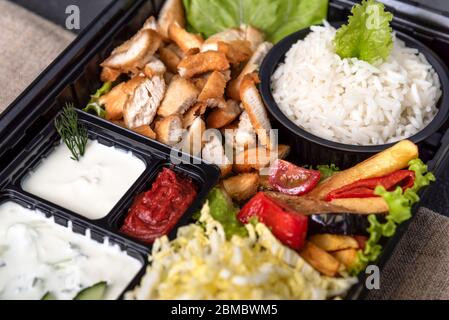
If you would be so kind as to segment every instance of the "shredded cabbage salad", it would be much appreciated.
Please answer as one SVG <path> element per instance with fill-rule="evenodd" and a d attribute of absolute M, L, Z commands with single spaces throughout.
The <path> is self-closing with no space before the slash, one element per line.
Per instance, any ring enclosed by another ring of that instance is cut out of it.
<path fill-rule="evenodd" d="M 248 234 L 247 238 L 235 235 L 228 241 L 222 225 L 211 217 L 209 204 L 207 202 L 201 211 L 200 224 L 191 224 L 178 230 L 177 238 L 170 242 L 166 236 L 158 239 L 154 244 L 152 253 L 149 259 L 150 265 L 139 286 L 126 294 L 126 299 L 321 299 L 327 299 L 344 294 L 357 280 L 353 278 L 330 278 L 322 275 L 308 264 L 294 251 L 281 244 L 263 223 L 245 225 Z"/>

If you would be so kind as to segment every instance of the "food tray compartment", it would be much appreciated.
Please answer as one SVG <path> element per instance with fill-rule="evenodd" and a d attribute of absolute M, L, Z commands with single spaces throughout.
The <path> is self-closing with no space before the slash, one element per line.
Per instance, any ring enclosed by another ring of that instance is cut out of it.
<path fill-rule="evenodd" d="M 0 205 L 6 202 L 10 201 L 18 204 L 25 208 L 32 210 L 37 210 L 42 213 L 45 214 L 46 218 L 53 219 L 55 223 L 68 229 L 75 233 L 85 236 L 101 244 L 108 244 L 112 246 L 118 246 L 121 250 L 129 256 L 137 260 L 141 265 L 140 269 L 117 299 L 123 299 L 124 293 L 132 288 L 139 283 L 140 279 L 145 272 L 148 262 L 146 257 L 148 253 L 148 249 L 127 241 L 111 232 L 90 223 L 86 221 L 82 221 L 71 217 L 64 212 L 19 192 L 15 190 L 7 190 L 5 191 L 0 191 Z"/>
<path fill-rule="evenodd" d="M 81 109 L 89 100 L 92 93 L 101 86 L 99 63 L 108 56 L 114 47 L 126 40 L 138 30 L 146 18 L 159 10 L 163 2 L 162 0 L 137 1 L 120 17 L 114 16 L 109 23 L 93 34 L 90 43 L 95 43 L 91 49 L 78 56 L 77 63 L 72 65 L 69 72 L 50 90 L 48 86 L 38 93 L 41 100 L 26 106 L 31 112 L 26 118 L 23 112 L 11 117 L 8 126 L 0 129 L 1 146 L 0 155 L 0 167 L 7 168 L 6 172 L 10 172 L 22 158 L 16 154 L 23 149 L 21 154 L 35 150 L 26 148 L 32 139 L 38 144 L 46 144 L 44 137 L 39 135 L 43 127 L 52 120 L 66 102 L 72 102 Z M 8 189 L 8 194 L 15 194 L 57 215 L 61 221 L 72 221 L 75 229 L 82 231 L 86 225 L 92 229 L 94 234 L 106 234 L 124 248 L 131 247 L 140 252 L 149 252 L 150 248 L 139 243 L 117 232 L 117 227 L 124 217 L 136 194 L 149 186 L 156 173 L 155 169 L 145 176 L 122 200 L 101 226 L 95 221 L 90 221 L 49 204 L 22 193 L 16 185 L 10 184 L 12 175 L 5 176 L 0 172 L 0 189 Z M 171 150 L 166 146 L 104 120 L 80 111 L 79 116 L 84 121 L 88 121 L 100 133 L 110 132 L 114 135 L 113 142 L 133 141 L 131 145 L 146 153 L 148 149 L 154 152 L 152 156 L 159 161 L 156 167 L 167 165 Z M 393 27 L 420 40 L 436 52 L 445 62 L 449 65 L 449 35 L 413 22 L 402 15 L 397 15 L 393 22 Z M 440 162 L 444 155 L 440 150 L 447 147 L 449 139 L 442 140 L 442 136 L 449 126 L 447 122 L 442 129 L 423 143 L 420 152 L 424 160 L 431 160 L 430 167 Z M 354 1 L 342 0 L 331 0 L 327 19 L 332 22 L 345 20 Z M 217 182 L 219 173 L 216 167 L 201 165 L 194 168 L 201 168 L 198 175 L 205 183 L 200 185 L 206 189 L 211 187 Z M 391 254 L 395 244 L 407 227 L 408 222 L 399 227 L 397 234 L 388 241 L 378 264 L 380 267 Z M 363 298 L 365 276 L 361 274 L 359 283 L 353 287 L 347 298 L 352 299 Z M 192 207 L 199 208 L 207 192 L 201 191 Z M 189 222 L 192 208 L 184 216 L 178 224 Z M 293 154 L 290 159 L 301 164 L 301 154 Z M 139 282 L 137 276 L 130 288 Z M 175 234 L 176 228 L 170 233 L 171 238 Z M 422 199 L 426 199 L 426 193 L 422 193 Z M 18 124 L 15 130 L 11 130 L 16 123 Z M 281 132 L 280 141 L 283 137 Z"/>
<path fill-rule="evenodd" d="M 137 195 L 149 190 L 160 172 L 161 172 L 163 168 L 168 168 L 185 177 L 190 177 L 197 188 L 197 199 L 204 199 L 214 185 L 210 183 L 207 172 L 206 172 L 200 168 L 190 164 L 182 164 L 174 166 L 174 165 L 168 162 L 162 162 L 154 168 L 148 177 L 147 181 L 139 186 L 122 204 L 121 208 L 117 210 L 114 214 L 110 216 L 109 223 L 113 230 L 132 240 L 148 246 L 150 245 L 123 234 L 119 231 L 124 222 L 130 208 Z M 180 227 L 187 225 L 193 222 L 192 217 L 195 211 L 201 209 L 202 202 L 195 201 L 182 216 L 168 235 L 169 239 L 173 239 L 176 237 L 177 231 Z"/>
<path fill-rule="evenodd" d="M 77 213 L 27 192 L 22 187 L 22 181 L 61 143 L 60 138 L 54 126 L 54 120 L 50 121 L 44 128 L 11 163 L 1 174 L 2 188 L 16 192 L 65 214 L 65 216 L 75 221 L 87 222 L 113 233 L 118 233 L 120 237 L 125 238 L 132 242 L 139 242 L 118 232 L 119 227 L 113 225 L 112 221 L 127 212 L 135 196 L 139 193 L 149 188 L 149 181 L 152 181 L 164 166 L 172 168 L 192 178 L 198 187 L 198 194 L 195 200 L 173 230 L 173 234 L 176 234 L 177 227 L 190 222 L 192 213 L 201 206 L 211 188 L 217 183 L 219 175 L 219 168 L 202 163 L 198 164 L 182 164 L 174 166 L 170 163 L 170 150 L 166 148 L 160 148 L 159 144 L 141 143 L 121 134 L 126 130 L 118 132 L 116 126 L 103 127 L 96 117 L 80 112 L 80 121 L 87 127 L 89 134 L 89 138 L 107 146 L 112 146 L 125 151 L 129 151 L 145 163 L 146 169 L 137 179 L 106 216 L 97 220 L 92 220 Z M 148 248 L 152 247 L 141 243 L 142 247 Z M 187 157 L 191 162 L 193 162 L 193 158 Z M 181 159 L 175 158 L 175 163 Z M 137 134 L 135 138 L 140 138 Z"/>

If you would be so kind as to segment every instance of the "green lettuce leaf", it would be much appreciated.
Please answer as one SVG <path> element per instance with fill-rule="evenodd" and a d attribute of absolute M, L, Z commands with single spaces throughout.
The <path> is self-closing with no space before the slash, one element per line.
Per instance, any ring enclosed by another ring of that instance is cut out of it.
<path fill-rule="evenodd" d="M 334 42 L 336 53 L 342 58 L 357 58 L 365 61 L 371 64 L 377 64 L 386 60 L 389 56 L 392 50 L 393 46 L 392 28 L 389 26 L 394 16 L 390 13 L 386 12 L 383 4 L 372 0 L 363 0 L 361 4 L 356 4 L 352 9 L 352 16 L 350 16 L 348 24 L 341 26 L 338 30 L 335 37 Z"/>
<path fill-rule="evenodd" d="M 291 33 L 307 27 L 311 25 L 320 23 L 327 17 L 328 0 L 284 0 L 280 1 L 266 0 L 184 0 L 184 5 L 190 30 L 200 33 L 207 37 L 224 30 L 228 28 L 238 27 L 242 24 L 251 25 L 265 32 L 268 40 L 275 43 Z"/>
<path fill-rule="evenodd" d="M 356 274 L 363 270 L 369 262 L 376 261 L 383 250 L 379 242 L 383 237 L 388 238 L 393 236 L 396 232 L 397 226 L 411 218 L 412 214 L 412 206 L 419 201 L 419 197 L 417 193 L 423 188 L 427 186 L 432 182 L 435 181 L 435 177 L 431 172 L 427 172 L 428 168 L 420 159 L 415 159 L 409 162 L 409 170 L 415 171 L 415 179 L 413 187 L 404 191 L 399 187 L 392 191 L 387 191 L 384 187 L 380 186 L 375 189 L 375 194 L 382 196 L 388 205 L 389 211 L 384 223 L 379 222 L 375 215 L 370 215 L 368 218 L 370 225 L 368 229 L 369 234 L 369 238 L 365 245 L 364 251 L 358 251 L 358 261 L 357 265 L 352 272 Z"/>
<path fill-rule="evenodd" d="M 216 221 L 220 222 L 224 229 L 227 239 L 231 239 L 234 234 L 241 237 L 247 237 L 247 231 L 243 224 L 237 219 L 237 215 L 240 210 L 234 206 L 232 202 L 224 192 L 219 188 L 214 188 L 209 194 L 207 198 L 209 205 L 210 210 L 210 214 Z M 200 210 L 194 214 L 193 219 L 198 220 L 200 216 Z"/>
<path fill-rule="evenodd" d="M 110 92 L 111 91 L 113 86 L 111 82 L 105 82 L 100 88 L 96 90 L 96 92 L 92 95 L 90 100 L 86 107 L 82 110 L 89 113 L 93 113 L 102 118 L 105 118 L 106 114 L 105 110 L 102 107 L 98 102 L 98 99 L 102 96 Z"/>
<path fill-rule="evenodd" d="M 317 166 L 317 170 L 319 170 L 321 174 L 321 181 L 322 181 L 332 176 L 341 170 L 341 169 L 334 164 L 330 164 L 332 165 L 319 165 Z"/>

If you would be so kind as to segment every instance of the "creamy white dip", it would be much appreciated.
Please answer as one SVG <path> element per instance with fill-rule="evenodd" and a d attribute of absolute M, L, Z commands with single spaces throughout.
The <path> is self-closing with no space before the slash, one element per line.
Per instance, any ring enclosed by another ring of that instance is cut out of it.
<path fill-rule="evenodd" d="M 106 281 L 108 285 L 104 299 L 116 299 L 141 268 L 141 263 L 120 250 L 118 246 L 113 246 L 99 243 L 85 236 L 73 232 L 69 229 L 59 225 L 39 212 L 34 212 L 21 206 L 14 202 L 9 201 L 0 205 L 0 299 L 40 299 L 45 293 L 50 292 L 58 299 L 73 299 L 80 290 L 93 285 L 101 281 Z"/>
<path fill-rule="evenodd" d="M 85 154 L 79 161 L 72 160 L 70 151 L 64 144 L 60 144 L 37 168 L 26 177 L 22 183 L 23 190 L 91 219 L 100 219 L 107 215 L 116 204 L 142 173 L 146 167 L 144 162 L 136 157 L 130 152 L 125 152 L 116 148 L 103 145 L 96 141 L 88 141 Z"/>

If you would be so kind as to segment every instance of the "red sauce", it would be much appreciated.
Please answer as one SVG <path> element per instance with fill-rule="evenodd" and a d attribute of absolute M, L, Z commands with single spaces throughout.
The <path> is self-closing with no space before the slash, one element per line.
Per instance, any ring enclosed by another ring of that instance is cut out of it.
<path fill-rule="evenodd" d="M 197 194 L 196 187 L 191 179 L 180 176 L 170 169 L 165 168 L 159 173 L 150 190 L 138 195 L 130 209 L 123 225 L 120 230 L 124 233 L 132 237 L 147 243 L 152 243 L 156 239 L 169 233 L 192 203 Z"/>

